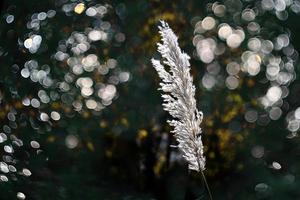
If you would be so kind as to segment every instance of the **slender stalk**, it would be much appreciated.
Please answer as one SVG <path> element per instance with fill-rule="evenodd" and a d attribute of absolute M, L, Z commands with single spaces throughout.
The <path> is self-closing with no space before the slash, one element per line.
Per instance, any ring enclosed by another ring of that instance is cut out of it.
<path fill-rule="evenodd" d="M 205 185 L 205 187 L 209 195 L 210 200 L 213 200 L 211 192 L 208 184 L 204 173 L 202 169 L 200 167 L 199 170 L 200 172 Z M 199 155 L 198 150 L 196 150 L 196 154 L 198 158 Z M 199 158 L 197 161 L 199 167 L 200 165 L 200 163 Z"/>
<path fill-rule="evenodd" d="M 206 189 L 209 195 L 210 200 L 213 200 L 210 189 L 205 176 L 202 169 L 201 171 L 200 169 L 200 172 L 204 181 Z"/>

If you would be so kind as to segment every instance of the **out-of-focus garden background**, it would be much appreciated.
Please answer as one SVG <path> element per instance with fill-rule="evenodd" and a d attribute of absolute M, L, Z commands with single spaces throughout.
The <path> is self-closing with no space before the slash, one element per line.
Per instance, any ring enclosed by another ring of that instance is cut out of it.
<path fill-rule="evenodd" d="M 159 79 L 150 62 L 151 57 L 158 57 L 155 44 L 160 40 L 157 27 L 160 19 L 166 20 L 178 36 L 180 46 L 190 55 L 198 107 L 205 114 L 202 124 L 206 161 L 206 174 L 214 199 L 270 199 L 291 200 L 300 199 L 300 141 L 297 133 L 300 125 L 300 87 L 298 53 L 300 49 L 299 24 L 300 1 L 296 0 L 229 0 L 217 2 L 212 1 L 156 0 L 110 1 L 80 0 L 3 0 L 1 1 L 0 46 L 0 199 L 33 199 L 38 200 L 75 199 L 208 199 L 200 175 L 188 172 L 187 166 L 177 149 L 170 146 L 175 143 L 166 120 L 171 117 L 162 109 L 159 88 Z"/>

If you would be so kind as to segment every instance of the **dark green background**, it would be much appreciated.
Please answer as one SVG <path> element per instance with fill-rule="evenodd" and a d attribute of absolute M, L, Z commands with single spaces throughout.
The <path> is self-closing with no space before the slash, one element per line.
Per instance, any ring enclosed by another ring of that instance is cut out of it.
<path fill-rule="evenodd" d="M 166 162 L 157 175 L 153 169 L 157 163 L 161 133 L 171 131 L 165 122 L 169 116 L 162 110 L 160 94 L 157 90 L 159 79 L 150 64 L 150 58 L 156 55 L 155 44 L 158 40 L 157 24 L 159 16 L 168 13 L 175 17 L 168 21 L 180 38 L 180 44 L 187 53 L 192 54 L 194 49 L 192 45 L 193 27 L 189 22 L 193 16 L 205 16 L 205 1 L 158 1 L 135 0 L 131 1 L 106 1 L 114 7 L 124 3 L 127 12 L 122 19 L 114 13 L 109 16 L 114 23 L 118 23 L 127 40 L 120 46 L 103 47 L 110 49 L 110 55 L 118 60 L 120 68 L 131 73 L 130 81 L 118 86 L 119 97 L 98 116 L 94 115 L 87 118 L 77 113 L 72 118 L 66 117 L 54 124 L 50 131 L 41 123 L 36 130 L 29 125 L 17 131 L 17 135 L 26 143 L 34 138 L 40 142 L 44 153 L 38 155 L 26 145 L 18 150 L 16 154 L 21 166 L 27 166 L 33 173 L 28 179 L 18 175 L 18 181 L 0 182 L 0 199 L 15 199 L 17 191 L 22 191 L 28 199 L 46 200 L 63 199 L 184 199 L 207 198 L 200 175 L 193 173 L 189 173 L 186 165 L 170 165 Z M 204 143 L 207 152 L 215 152 L 215 159 L 207 158 L 207 177 L 214 199 L 266 199 L 291 200 L 300 199 L 300 157 L 299 138 L 287 139 L 288 132 L 285 128 L 284 114 L 278 121 L 273 121 L 266 126 L 255 125 L 243 127 L 242 133 L 231 134 L 242 134 L 245 139 L 241 142 L 233 141 L 234 145 L 228 151 L 229 156 L 234 156 L 230 162 L 223 157 L 216 146 L 221 139 L 213 132 L 205 135 L 207 128 L 204 124 Z M 50 9 L 59 10 L 58 1 L 50 0 L 5 0 L 1 2 L 0 47 L 5 54 L 0 55 L 0 90 L 5 95 L 0 104 L 0 109 L 12 104 L 28 94 L 34 95 L 38 90 L 36 85 L 22 78 L 19 73 L 11 73 L 11 66 L 16 63 L 20 68 L 32 55 L 23 51 L 17 44 L 18 38 L 24 38 L 24 34 L 28 32 L 26 24 L 32 13 L 46 11 Z M 202 62 L 192 59 L 192 69 L 197 89 L 198 108 L 204 111 L 204 117 L 209 118 L 215 110 L 219 110 L 222 116 L 222 109 L 228 105 L 223 100 L 233 93 L 225 89 L 216 91 L 205 91 L 199 84 L 204 69 Z M 72 30 L 79 30 L 87 19 L 77 15 L 65 17 L 58 11 L 58 17 L 48 23 L 48 29 L 44 29 L 45 33 L 51 30 L 55 33 L 48 44 L 48 49 L 54 51 L 59 40 L 68 34 L 63 31 L 65 26 Z M 296 50 L 300 51 L 300 33 L 299 15 L 291 13 L 287 21 L 282 22 L 269 15 L 262 19 L 276 22 L 279 26 L 290 29 L 292 42 Z M 290 95 L 286 100 L 289 104 L 291 110 L 300 106 L 300 81 L 298 77 L 290 86 Z M 81 141 L 77 148 L 70 150 L 65 146 L 64 139 L 68 133 L 76 131 Z M 263 159 L 256 159 L 251 156 L 251 148 L 256 145 L 265 146 L 266 154 Z M 51 60 L 48 54 L 35 54 L 36 58 L 42 62 L 52 63 L 55 73 L 63 75 Z M 276 159 L 282 166 L 281 170 L 275 171 L 267 167 Z M 254 190 L 258 183 L 267 183 L 270 187 L 260 193 Z M 229 125 L 217 122 L 209 129 L 216 130 L 221 128 L 227 129 Z M 4 17 L 8 13 L 12 14 L 16 17 L 12 24 L 7 24 Z M 148 135 L 137 144 L 139 130 L 146 130 Z M 248 88 L 242 88 L 238 91 L 244 96 L 253 91 Z M 287 174 L 293 174 L 295 179 L 291 184 L 287 180 Z M 37 110 L 24 109 L 23 113 L 37 113 Z M 167 160 L 171 150 L 168 145 L 165 149 Z M 109 126 L 101 128 L 99 123 L 104 120 Z M 6 125 L 7 119 L 1 119 L 0 126 Z M 56 138 L 55 142 L 48 142 L 51 135 Z M 12 94 L 12 88 L 19 92 L 17 96 Z M 145 169 L 140 169 L 140 162 L 145 164 Z M 247 104 L 250 99 L 244 98 L 243 104 Z M 170 134 L 168 143 L 174 142 Z M 127 120 L 128 124 L 121 122 L 123 118 Z M 93 149 L 89 148 L 89 143 L 93 143 Z M 43 106 L 43 110 L 51 109 Z M 112 155 L 107 156 L 108 150 Z M 299 65 L 296 70 L 299 74 Z M 99 1 L 92 2 L 103 3 Z"/>

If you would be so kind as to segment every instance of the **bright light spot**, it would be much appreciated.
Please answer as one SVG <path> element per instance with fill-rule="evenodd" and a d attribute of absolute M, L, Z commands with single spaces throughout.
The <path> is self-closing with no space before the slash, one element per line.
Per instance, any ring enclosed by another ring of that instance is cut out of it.
<path fill-rule="evenodd" d="M 27 78 L 30 76 L 30 72 L 28 68 L 23 68 L 21 71 L 21 73 L 22 77 Z"/>
<path fill-rule="evenodd" d="M 223 17 L 226 11 L 226 7 L 223 5 L 215 5 L 217 6 L 213 7 L 213 11 L 215 15 L 219 17 Z"/>
<path fill-rule="evenodd" d="M 266 71 L 268 75 L 273 76 L 277 76 L 280 71 L 280 69 L 279 65 L 274 64 L 272 65 L 273 64 L 268 64 L 267 67 Z"/>
<path fill-rule="evenodd" d="M 40 144 L 36 141 L 31 141 L 30 143 L 31 147 L 36 149 L 40 148 Z"/>
<path fill-rule="evenodd" d="M 40 107 L 40 101 L 39 103 L 38 99 L 34 98 L 31 100 L 31 103 L 32 107 L 36 108 Z"/>
<path fill-rule="evenodd" d="M 243 41 L 244 41 L 245 37 L 245 33 L 244 33 L 243 29 L 238 29 L 234 31 L 235 33 L 236 34 L 240 36 L 240 40 Z"/>
<path fill-rule="evenodd" d="M 227 87 L 232 90 L 236 89 L 238 87 L 239 83 L 238 79 L 234 76 L 229 76 L 227 77 L 225 82 Z"/>
<path fill-rule="evenodd" d="M 282 110 L 278 107 L 272 107 L 272 108 L 269 112 L 269 117 L 273 120 L 278 120 L 282 114 Z"/>
<path fill-rule="evenodd" d="M 209 63 L 213 61 L 214 57 L 214 52 L 216 47 L 216 43 L 214 39 L 208 38 L 209 39 L 204 39 L 199 41 L 197 44 L 197 52 L 201 60 L 205 63 Z"/>
<path fill-rule="evenodd" d="M 274 3 L 275 3 L 275 7 L 276 11 L 280 12 L 285 10 L 286 8 L 286 4 L 284 0 L 275 0 Z"/>
<path fill-rule="evenodd" d="M 36 53 L 40 46 L 42 41 L 42 37 L 39 35 L 33 35 L 31 36 L 24 41 L 24 47 L 28 49 L 31 53 Z"/>
<path fill-rule="evenodd" d="M 74 12 L 78 14 L 81 14 L 85 9 L 85 4 L 81 3 L 80 3 L 76 5 L 74 9 Z"/>
<path fill-rule="evenodd" d="M 84 70 L 88 72 L 92 72 L 94 70 L 95 66 L 99 65 L 98 58 L 95 54 L 89 54 L 89 55 L 82 59 L 82 62 Z"/>
<path fill-rule="evenodd" d="M 214 77 L 208 74 L 205 74 L 202 79 L 202 84 L 205 88 L 209 90 L 213 88 L 216 83 L 216 81 Z"/>
<path fill-rule="evenodd" d="M 8 15 L 6 18 L 6 22 L 9 24 L 13 22 L 14 20 L 14 16 L 12 15 Z"/>
<path fill-rule="evenodd" d="M 0 175 L 0 181 L 5 182 L 9 181 L 8 180 L 7 176 L 3 175 Z"/>
<path fill-rule="evenodd" d="M 294 114 L 296 119 L 299 120 L 300 120 L 300 107 L 299 107 L 295 110 L 295 114 Z"/>
<path fill-rule="evenodd" d="M 4 162 L 0 162 L 0 170 L 4 173 L 8 173 L 9 171 L 8 165 Z"/>
<path fill-rule="evenodd" d="M 108 85 L 106 86 L 105 86 L 99 90 L 98 95 L 99 97 L 105 101 L 111 101 L 114 97 L 116 93 L 116 87 L 113 85 Z"/>
<path fill-rule="evenodd" d="M 94 92 L 94 90 L 92 88 L 88 87 L 82 87 L 81 89 L 81 93 L 84 97 L 88 97 L 92 95 Z"/>
<path fill-rule="evenodd" d="M 232 33 L 232 29 L 228 24 L 219 25 L 221 26 L 219 29 L 218 34 L 220 38 L 221 39 L 222 39 L 226 40 Z"/>
<path fill-rule="evenodd" d="M 7 139 L 7 138 L 6 134 L 2 133 L 0 133 L 0 143 L 2 143 L 6 141 Z"/>
<path fill-rule="evenodd" d="M 215 19 L 211 17 L 206 17 L 202 20 L 202 24 L 201 24 L 204 30 L 210 30 L 214 28 L 216 24 Z"/>
<path fill-rule="evenodd" d="M 74 135 L 68 135 L 65 139 L 65 143 L 68 148 L 73 149 L 73 148 L 77 147 L 78 143 L 79 143 L 78 138 Z"/>
<path fill-rule="evenodd" d="M 274 161 L 272 164 L 272 167 L 277 170 L 280 170 L 281 169 L 281 165 L 277 162 Z"/>
<path fill-rule="evenodd" d="M 60 120 L 60 114 L 58 112 L 54 111 L 52 111 L 51 114 L 51 118 L 56 121 Z"/>
<path fill-rule="evenodd" d="M 17 193 L 17 198 L 21 200 L 24 200 L 26 197 L 24 193 L 20 192 Z"/>
<path fill-rule="evenodd" d="M 266 96 L 268 99 L 270 101 L 274 103 L 278 101 L 281 98 L 282 92 L 281 88 L 277 86 L 273 86 L 269 88 L 267 92 Z"/>
<path fill-rule="evenodd" d="M 92 99 L 90 99 L 86 101 L 86 105 L 88 109 L 95 109 L 97 106 L 97 102 L 94 100 Z"/>
<path fill-rule="evenodd" d="M 89 77 L 82 77 L 78 79 L 77 78 L 76 84 L 81 87 L 86 87 L 88 88 L 93 86 L 93 80 Z"/>
<path fill-rule="evenodd" d="M 122 72 L 119 74 L 119 78 L 120 82 L 127 82 L 128 81 L 130 77 L 130 73 L 128 72 Z"/>
<path fill-rule="evenodd" d="M 25 40 L 24 43 L 25 48 L 29 49 L 30 48 L 32 47 L 33 41 L 31 38 L 29 38 Z"/>
<path fill-rule="evenodd" d="M 299 120 L 292 120 L 288 122 L 288 127 L 287 125 L 288 130 L 292 132 L 297 132 L 295 131 L 299 130 L 300 126 L 300 124 Z"/>
<path fill-rule="evenodd" d="M 261 51 L 266 54 L 272 53 L 270 52 L 272 51 L 274 47 L 273 43 L 269 40 L 264 40 L 262 43 L 261 47 L 262 47 Z"/>
<path fill-rule="evenodd" d="M 79 101 L 74 101 L 72 104 L 76 111 L 81 111 L 82 109 L 82 103 Z"/>
<path fill-rule="evenodd" d="M 246 21 L 253 21 L 255 18 L 255 12 L 251 9 L 245 9 L 242 13 L 242 19 Z"/>
<path fill-rule="evenodd" d="M 246 53 L 246 52 L 242 55 L 242 59 L 245 60 L 244 66 L 243 67 L 249 74 L 249 75 L 253 76 L 257 75 L 260 71 L 261 67 L 260 69 L 261 60 L 260 56 L 256 54 L 250 53 L 252 52 Z"/>
<path fill-rule="evenodd" d="M 17 170 L 13 165 L 9 165 L 8 167 L 10 172 L 17 172 Z"/>
<path fill-rule="evenodd" d="M 91 7 L 86 10 L 86 15 L 92 17 L 96 15 L 97 13 L 97 11 L 95 7 Z"/>
<path fill-rule="evenodd" d="M 205 63 L 210 63 L 212 62 L 214 58 L 214 54 L 212 50 L 208 49 L 202 49 L 204 50 L 200 50 L 200 55 L 199 55 L 201 60 Z"/>
<path fill-rule="evenodd" d="M 108 68 L 112 69 L 116 67 L 117 65 L 117 61 L 118 60 L 114 59 L 111 58 L 107 60 L 106 64 Z"/>
<path fill-rule="evenodd" d="M 24 98 L 22 101 L 23 105 L 25 106 L 29 106 L 30 104 L 30 99 L 28 98 Z"/>
<path fill-rule="evenodd" d="M 48 121 L 49 120 L 49 116 L 45 113 L 41 113 L 40 115 L 40 119 L 43 121 Z"/>
<path fill-rule="evenodd" d="M 56 15 L 56 11 L 54 10 L 51 10 L 47 11 L 47 16 L 48 18 L 52 18 Z"/>
<path fill-rule="evenodd" d="M 275 6 L 275 5 L 273 0 L 262 0 L 261 4 L 262 4 L 263 9 L 268 10 L 272 10 Z"/>
<path fill-rule="evenodd" d="M 258 114 L 257 111 L 253 110 L 250 110 L 245 113 L 245 117 L 246 121 L 251 122 L 249 123 L 254 123 L 257 119 L 258 118 Z"/>
<path fill-rule="evenodd" d="M 11 147 L 13 146 L 7 145 L 4 146 L 4 151 L 8 153 L 13 153 L 14 151 L 15 150 Z"/>
<path fill-rule="evenodd" d="M 249 49 L 250 50 L 256 52 L 258 52 L 259 51 L 261 47 L 261 43 L 259 39 L 257 38 L 252 38 L 248 40 L 248 44 L 247 45 Z"/>
<path fill-rule="evenodd" d="M 252 34 L 254 34 L 259 33 L 261 28 L 259 24 L 255 22 L 250 22 L 247 26 L 248 31 Z"/>
<path fill-rule="evenodd" d="M 102 39 L 102 31 L 98 30 L 93 30 L 89 32 L 88 35 L 89 39 L 92 41 L 97 41 Z"/>
<path fill-rule="evenodd" d="M 228 46 L 232 48 L 236 48 L 239 47 L 242 41 L 241 37 L 240 36 L 240 35 L 234 33 L 234 34 L 229 35 L 227 38 L 226 42 Z"/>
<path fill-rule="evenodd" d="M 248 65 L 247 70 L 250 75 L 254 76 L 258 74 L 260 70 L 260 64 L 257 62 L 249 62 Z"/>
<path fill-rule="evenodd" d="M 22 173 L 26 176 L 31 176 L 32 173 L 31 172 L 29 169 L 23 168 Z"/>
<path fill-rule="evenodd" d="M 231 62 L 227 64 L 226 69 L 228 74 L 233 75 L 237 75 L 239 73 L 240 69 L 240 65 L 236 62 Z"/>
<path fill-rule="evenodd" d="M 47 14 L 44 12 L 40 12 L 42 13 L 39 13 L 37 17 L 39 21 L 40 20 L 41 21 L 46 19 L 47 18 Z"/>

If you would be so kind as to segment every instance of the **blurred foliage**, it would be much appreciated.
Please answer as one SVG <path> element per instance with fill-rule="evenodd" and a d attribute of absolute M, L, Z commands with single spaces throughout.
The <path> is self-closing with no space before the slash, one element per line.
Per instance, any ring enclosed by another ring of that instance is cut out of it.
<path fill-rule="evenodd" d="M 205 173 L 215 199 L 299 199 L 300 175 L 300 159 L 299 138 L 295 131 L 291 134 L 286 128 L 286 115 L 299 107 L 300 83 L 298 77 L 288 85 L 289 94 L 284 100 L 281 117 L 277 120 L 270 120 L 267 113 L 257 97 L 266 93 L 269 85 L 261 84 L 261 76 L 253 77 L 245 75 L 239 77 L 240 86 L 230 91 L 221 80 L 218 87 L 209 90 L 202 81 L 209 66 L 201 61 L 193 44 L 195 21 L 205 18 L 211 5 L 206 1 L 165 1 L 149 0 L 127 1 L 61 0 L 27 1 L 13 0 L 1 2 L 0 45 L 0 144 L 1 152 L 0 199 L 22 199 L 22 193 L 29 199 L 186 199 L 207 198 L 200 175 L 192 172 L 188 172 L 179 152 L 170 145 L 175 143 L 166 122 L 168 116 L 162 109 L 160 96 L 157 90 L 159 80 L 150 63 L 150 58 L 158 56 L 155 43 L 159 40 L 157 25 L 160 19 L 166 20 L 178 36 L 181 47 L 192 56 L 192 72 L 197 89 L 198 108 L 204 112 L 203 137 L 207 162 Z M 266 21 L 267 25 L 261 25 L 266 33 L 276 33 L 273 23 L 281 30 L 288 30 L 294 49 L 299 51 L 300 47 L 298 16 L 290 10 L 297 11 L 297 7 L 290 6 L 288 19 L 282 19 L 282 12 L 271 11 L 265 15 L 259 16 L 259 20 Z M 225 71 L 228 60 L 240 56 L 246 46 L 241 46 L 230 55 L 216 58 L 221 63 L 220 67 Z M 268 118 L 267 123 L 249 122 L 244 117 L 248 110 L 257 112 L 257 117 L 264 120 Z M 247 8 L 261 1 L 249 1 L 227 0 L 225 4 L 242 5 Z M 84 59 L 90 59 L 89 55 L 96 55 L 97 59 L 94 65 L 84 65 Z M 84 84 L 89 85 L 92 79 L 92 86 L 83 87 L 75 81 L 82 77 L 89 78 Z M 232 26 L 239 24 L 230 16 L 221 19 Z M 23 71 L 30 59 L 37 62 L 31 70 Z M 48 73 L 37 80 L 29 73 Z M 299 74 L 299 65 L 295 65 L 295 71 Z M 76 60 L 75 64 L 70 64 L 71 57 Z M 216 33 L 212 32 L 207 33 L 208 37 Z M 93 91 L 91 96 L 85 91 Z M 47 16 L 44 20 L 44 12 Z"/>

